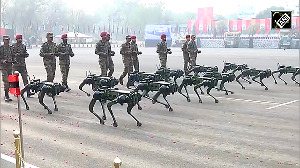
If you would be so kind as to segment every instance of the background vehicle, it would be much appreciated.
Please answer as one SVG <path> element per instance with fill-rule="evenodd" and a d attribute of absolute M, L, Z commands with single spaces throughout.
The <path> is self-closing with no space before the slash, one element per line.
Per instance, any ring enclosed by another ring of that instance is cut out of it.
<path fill-rule="evenodd" d="M 224 35 L 224 40 L 225 48 L 238 48 L 239 46 L 241 32 L 225 32 Z"/>
<path fill-rule="evenodd" d="M 287 49 L 291 48 L 292 40 L 291 36 L 291 32 L 292 31 L 288 30 L 281 29 L 279 33 L 279 38 L 280 38 L 278 46 L 279 49 L 283 48 Z"/>

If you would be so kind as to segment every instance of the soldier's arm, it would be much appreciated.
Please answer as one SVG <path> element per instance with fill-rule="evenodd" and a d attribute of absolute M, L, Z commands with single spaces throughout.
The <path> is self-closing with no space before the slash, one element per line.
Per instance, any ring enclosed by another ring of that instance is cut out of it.
<path fill-rule="evenodd" d="M 186 44 L 187 43 L 183 43 L 182 47 L 181 48 L 182 51 L 185 52 L 187 47 Z"/>
<path fill-rule="evenodd" d="M 0 64 L 2 64 L 4 60 L 3 49 L 2 45 L 1 47 L 0 45 Z"/>
<path fill-rule="evenodd" d="M 160 43 L 157 44 L 157 48 L 156 52 L 158 53 L 162 52 L 160 51 L 161 49 L 161 47 Z"/>
<path fill-rule="evenodd" d="M 69 54 L 72 58 L 74 55 L 74 53 L 72 49 L 70 43 L 69 46 Z"/>
<path fill-rule="evenodd" d="M 41 57 L 45 57 L 48 53 L 45 52 L 45 47 L 44 43 L 41 47 L 40 52 L 40 54 L 39 54 Z"/>
<path fill-rule="evenodd" d="M 23 47 L 23 55 L 26 59 L 29 55 L 27 51 L 26 45 L 23 45 L 24 49 Z"/>
<path fill-rule="evenodd" d="M 123 44 L 121 45 L 120 54 L 123 55 L 125 54 L 125 45 Z"/>
<path fill-rule="evenodd" d="M 54 53 L 52 53 L 56 56 L 59 56 L 60 55 L 58 51 L 58 44 L 57 46 L 55 42 L 53 45 L 54 45 Z"/>

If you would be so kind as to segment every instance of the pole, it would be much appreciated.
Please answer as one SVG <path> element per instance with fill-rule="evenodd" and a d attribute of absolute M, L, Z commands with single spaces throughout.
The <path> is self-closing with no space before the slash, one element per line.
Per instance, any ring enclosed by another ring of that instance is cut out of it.
<path fill-rule="evenodd" d="M 121 168 L 122 161 L 120 160 L 118 156 L 114 159 L 114 168 Z"/>
<path fill-rule="evenodd" d="M 21 115 L 20 100 L 20 95 L 17 95 L 18 105 L 19 120 L 20 135 L 21 143 L 21 147 L 22 157 L 23 159 L 21 159 L 24 160 L 24 152 L 23 139 L 22 125 L 22 121 L 21 116 L 23 115 Z M 22 161 L 22 165 L 24 168 L 24 162 Z"/>
<path fill-rule="evenodd" d="M 2 0 L 0 0 L 0 28 L 2 28 Z"/>
<path fill-rule="evenodd" d="M 20 135 L 19 131 L 16 130 L 13 132 L 14 138 L 15 154 L 16 160 L 16 168 L 21 168 L 21 157 L 19 155 L 21 149 L 20 146 Z"/>

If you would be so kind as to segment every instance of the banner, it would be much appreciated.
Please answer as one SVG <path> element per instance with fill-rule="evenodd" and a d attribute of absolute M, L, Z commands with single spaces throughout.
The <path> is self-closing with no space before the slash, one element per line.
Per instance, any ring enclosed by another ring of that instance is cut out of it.
<path fill-rule="evenodd" d="M 204 18 L 210 18 L 212 21 L 213 17 L 213 7 L 208 7 L 204 8 L 198 8 L 198 11 L 197 20 L 200 20 Z"/>
<path fill-rule="evenodd" d="M 242 20 L 242 32 L 243 34 L 247 34 L 247 20 Z"/>
<path fill-rule="evenodd" d="M 203 34 L 203 20 L 199 20 L 199 34 Z"/>
<path fill-rule="evenodd" d="M 260 34 L 261 33 L 260 26 L 260 19 L 254 19 L 256 24 L 257 24 L 258 28 L 256 32 L 256 34 Z"/>
<path fill-rule="evenodd" d="M 237 20 L 237 32 L 242 32 L 242 20 Z"/>
<path fill-rule="evenodd" d="M 269 18 L 265 19 L 265 34 L 269 34 L 270 32 L 271 24 L 271 20 L 272 19 Z"/>
<path fill-rule="evenodd" d="M 259 33 L 264 34 L 265 34 L 265 19 L 260 19 L 260 30 L 261 32 Z"/>

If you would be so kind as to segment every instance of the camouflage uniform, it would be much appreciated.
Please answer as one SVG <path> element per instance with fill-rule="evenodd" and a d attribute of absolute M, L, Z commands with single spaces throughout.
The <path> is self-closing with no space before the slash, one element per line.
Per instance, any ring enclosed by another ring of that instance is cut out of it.
<path fill-rule="evenodd" d="M 72 50 L 71 45 L 67 43 L 63 43 L 63 42 L 57 46 L 57 50 L 59 57 L 59 61 L 60 69 L 62 76 L 62 85 L 66 86 L 68 89 L 67 81 L 69 72 L 70 64 L 70 57 L 73 57 L 74 55 L 73 51 Z"/>
<path fill-rule="evenodd" d="M 167 58 L 167 43 L 164 41 L 162 41 L 158 43 L 157 46 L 157 51 L 156 51 L 159 55 L 160 62 L 161 66 L 161 68 L 166 68 Z"/>
<path fill-rule="evenodd" d="M 188 50 L 187 51 L 188 43 L 190 41 L 187 41 L 183 43 L 182 48 L 181 48 L 183 52 L 184 64 L 184 69 L 185 73 L 187 73 L 189 64 L 191 63 Z"/>
<path fill-rule="evenodd" d="M 28 74 L 25 61 L 25 57 L 26 58 L 30 55 L 27 52 L 26 46 L 24 44 L 20 43 L 15 43 L 13 46 L 13 59 L 17 62 L 13 65 L 13 69 L 21 74 L 24 86 L 28 84 L 28 77 L 27 79 Z"/>
<path fill-rule="evenodd" d="M 112 58 L 113 57 L 109 54 L 107 60 L 107 67 L 109 71 L 108 76 L 111 77 L 114 71 L 114 64 Z M 111 52 L 111 44 L 108 40 L 107 44 L 108 46 L 108 53 L 112 53 Z"/>
<path fill-rule="evenodd" d="M 137 54 L 138 50 L 138 47 L 136 43 L 131 42 L 132 57 L 132 64 L 133 66 L 135 71 L 138 72 L 139 72 L 139 67 L 138 52 Z M 132 67 L 131 69 L 133 69 Z"/>
<path fill-rule="evenodd" d="M 55 77 L 56 65 L 56 59 L 57 51 L 56 44 L 53 42 L 45 42 L 41 47 L 40 52 L 40 56 L 43 57 L 43 60 L 47 75 L 47 81 L 52 83 Z M 54 55 L 49 54 L 51 53 L 54 53 Z"/>
<path fill-rule="evenodd" d="M 9 87 L 8 76 L 12 74 L 12 68 L 13 54 L 13 50 L 12 46 L 8 45 L 9 46 L 1 45 L 0 48 L 0 69 L 2 73 L 2 80 L 4 84 L 5 100 L 6 101 L 11 101 L 11 99 L 9 97 Z M 4 62 L 7 61 L 6 63 Z"/>
<path fill-rule="evenodd" d="M 197 48 L 196 42 L 193 40 L 192 40 L 189 42 L 188 43 L 187 49 L 190 55 L 191 68 L 192 66 L 193 68 L 196 64 L 197 54 L 198 49 Z"/>
<path fill-rule="evenodd" d="M 96 55 L 99 55 L 99 63 L 101 70 L 101 76 L 107 76 L 107 70 L 108 64 L 107 66 L 108 60 L 107 62 L 108 58 L 109 47 L 107 42 L 103 42 L 101 39 L 98 43 L 97 41 L 95 52 Z"/>
<path fill-rule="evenodd" d="M 128 74 L 131 72 L 132 72 L 132 59 L 131 57 L 132 53 L 130 41 L 128 44 L 127 42 L 121 45 L 120 53 L 122 56 L 124 67 L 123 73 L 121 74 L 120 79 L 120 83 L 123 84 L 123 78 Z"/>

